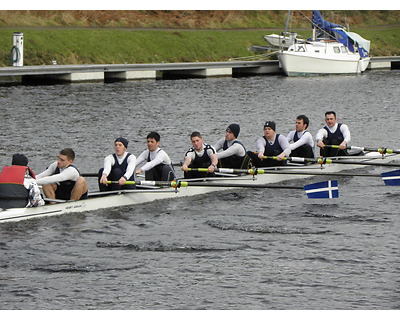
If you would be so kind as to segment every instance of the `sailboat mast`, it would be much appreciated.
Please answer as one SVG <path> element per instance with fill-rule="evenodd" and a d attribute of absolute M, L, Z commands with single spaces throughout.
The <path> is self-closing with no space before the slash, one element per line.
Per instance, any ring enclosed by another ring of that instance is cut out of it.
<path fill-rule="evenodd" d="M 288 10 L 286 22 L 284 34 L 285 37 L 287 35 L 289 23 L 290 17 L 290 10 Z"/>
<path fill-rule="evenodd" d="M 314 13 L 313 11 L 312 24 L 312 40 L 315 41 L 316 41 L 316 27 L 314 23 Z"/>

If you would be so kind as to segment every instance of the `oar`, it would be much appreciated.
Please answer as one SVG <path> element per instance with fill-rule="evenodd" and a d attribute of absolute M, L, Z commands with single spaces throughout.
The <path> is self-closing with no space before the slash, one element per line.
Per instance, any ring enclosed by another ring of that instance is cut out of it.
<path fill-rule="evenodd" d="M 341 164 L 360 165 L 366 165 L 383 166 L 396 167 L 400 167 L 400 164 L 389 163 L 381 162 L 372 162 L 368 161 L 364 162 L 358 161 L 338 160 L 330 159 L 321 157 L 317 159 L 317 163 L 322 164 L 320 165 L 327 164 Z"/>
<path fill-rule="evenodd" d="M 317 159 L 309 158 L 287 157 L 286 157 L 282 160 L 287 160 L 293 162 L 306 162 L 317 163 L 321 165 L 321 166 L 325 164 L 343 164 L 364 165 L 368 165 L 383 166 L 400 167 L 400 164 L 387 163 L 375 162 L 365 162 L 357 161 L 341 160 L 337 160 L 323 157 L 315 158 Z M 266 157 L 268 158 L 276 160 L 277 157 Z"/>
<path fill-rule="evenodd" d="M 337 160 L 323 157 L 315 158 L 317 159 L 309 158 L 308 158 L 286 157 L 282 159 L 284 160 L 288 160 L 292 162 L 309 162 L 321 164 L 321 166 L 324 164 L 345 164 L 362 165 L 366 165 L 385 166 L 400 167 L 400 164 L 387 163 L 375 162 L 366 162 L 342 160 Z M 276 160 L 277 157 L 266 157 Z"/>
<path fill-rule="evenodd" d="M 382 147 L 383 148 L 373 148 L 363 147 L 351 146 L 347 146 L 346 149 L 360 151 L 378 152 L 381 154 L 400 154 L 400 150 L 391 149 Z M 325 147 L 336 148 L 338 149 L 340 147 L 337 145 L 325 145 Z"/>
<path fill-rule="evenodd" d="M 274 170 L 270 171 L 266 170 L 262 173 L 268 174 L 272 174 L 301 175 L 305 176 L 306 175 L 314 175 L 342 177 L 381 177 L 384 182 L 386 186 L 400 186 L 400 170 L 396 170 L 380 174 L 373 174 L 353 173 L 337 172 L 339 173 L 331 172 L 310 172 L 292 171 L 288 170 L 284 171 Z"/>
<path fill-rule="evenodd" d="M 383 180 L 386 186 L 399 186 L 400 184 L 400 170 L 396 170 L 394 171 L 383 173 L 381 175 Z"/>
<path fill-rule="evenodd" d="M 309 162 L 314 163 L 318 162 L 318 159 L 312 158 L 293 157 L 292 157 L 285 157 L 281 160 L 283 161 L 287 160 L 287 161 L 300 163 L 304 163 Z M 264 159 L 269 159 L 276 160 L 281 161 L 279 160 L 278 160 L 277 156 L 263 156 Z"/>
<path fill-rule="evenodd" d="M 252 175 L 263 174 L 276 174 L 297 175 L 301 175 L 305 176 L 310 175 L 333 176 L 354 177 L 379 177 L 383 179 L 385 185 L 389 186 L 393 186 L 400 185 L 400 170 L 396 170 L 385 173 L 379 174 L 348 173 L 340 172 L 310 172 L 311 171 L 306 172 L 287 170 L 268 170 L 255 168 L 253 169 L 236 169 L 220 168 L 216 168 L 214 172 L 235 173 L 244 173 Z M 188 168 L 189 171 L 208 172 L 208 168 Z"/>
<path fill-rule="evenodd" d="M 84 177 L 98 177 L 98 173 L 82 173 L 81 175 Z M 180 162 L 176 163 L 171 163 L 172 166 L 182 166 L 183 164 L 183 162 Z"/>
<path fill-rule="evenodd" d="M 242 188 L 240 187 L 251 188 L 266 188 L 289 189 L 304 189 L 309 199 L 310 198 L 318 199 L 327 198 L 339 198 L 338 181 L 336 180 L 329 180 L 331 181 L 326 181 L 310 184 L 303 187 L 295 186 L 288 186 L 269 184 L 254 184 L 226 183 L 222 183 L 192 182 L 181 182 L 182 184 L 185 183 L 189 186 L 217 187 L 234 187 Z"/>
<path fill-rule="evenodd" d="M 62 203 L 76 201 L 74 200 L 66 200 L 56 199 L 48 198 L 44 197 L 43 200 L 47 202 L 54 203 Z"/>
<path fill-rule="evenodd" d="M 154 186 L 167 186 L 176 187 L 177 182 L 175 181 L 152 181 L 142 180 L 140 181 L 127 181 L 126 180 L 125 185 L 135 185 Z M 115 184 L 120 183 L 117 181 L 107 181 L 107 184 Z"/>
<path fill-rule="evenodd" d="M 270 172 L 275 170 L 269 170 L 256 168 L 248 169 L 242 169 L 222 168 L 216 168 L 215 167 L 214 172 L 222 173 L 239 174 L 241 173 L 253 175 L 271 173 L 273 172 Z M 208 168 L 188 168 L 188 171 L 203 172 L 208 172 Z"/>
<path fill-rule="evenodd" d="M 277 156 L 263 156 L 263 159 L 269 159 L 281 161 L 285 161 L 286 160 L 291 162 L 304 163 L 308 162 L 315 163 L 317 162 L 317 159 L 313 158 L 294 157 L 284 157 L 283 159 L 279 160 L 278 160 Z M 257 152 L 253 152 L 256 153 L 257 155 Z"/>
<path fill-rule="evenodd" d="M 174 188 L 187 187 L 216 187 L 239 188 L 265 188 L 288 189 L 305 189 L 308 198 L 338 198 L 339 196 L 338 184 L 337 180 L 332 180 L 315 183 L 307 185 L 303 187 L 295 186 L 288 186 L 272 184 L 252 184 L 230 183 L 207 182 L 203 182 L 181 181 L 126 181 L 125 184 L 136 185 L 147 185 L 170 186 Z M 106 183 L 119 183 L 116 181 L 109 181 Z"/>
<path fill-rule="evenodd" d="M 98 173 L 82 173 L 81 175 L 84 177 L 98 177 Z"/>

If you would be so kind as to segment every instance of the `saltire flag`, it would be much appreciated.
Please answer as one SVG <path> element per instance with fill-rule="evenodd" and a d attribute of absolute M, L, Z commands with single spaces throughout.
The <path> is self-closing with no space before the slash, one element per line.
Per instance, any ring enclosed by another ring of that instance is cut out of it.
<path fill-rule="evenodd" d="M 336 180 L 328 180 L 330 181 L 325 181 L 312 184 L 304 186 L 304 189 L 309 199 L 310 198 L 338 198 L 339 196 L 338 181 Z"/>
<path fill-rule="evenodd" d="M 395 171 L 385 172 L 387 173 L 382 173 L 381 176 L 386 186 L 399 186 L 400 184 L 400 170 L 393 170 Z"/>

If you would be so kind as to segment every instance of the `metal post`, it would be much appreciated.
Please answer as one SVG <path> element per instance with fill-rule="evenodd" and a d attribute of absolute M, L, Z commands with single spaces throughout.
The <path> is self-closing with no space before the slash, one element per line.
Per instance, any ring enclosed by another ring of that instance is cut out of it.
<path fill-rule="evenodd" d="M 13 64 L 13 66 L 23 66 L 23 33 L 21 32 L 14 32 L 13 37 L 13 46 L 11 50 L 10 57 L 10 59 Z"/>

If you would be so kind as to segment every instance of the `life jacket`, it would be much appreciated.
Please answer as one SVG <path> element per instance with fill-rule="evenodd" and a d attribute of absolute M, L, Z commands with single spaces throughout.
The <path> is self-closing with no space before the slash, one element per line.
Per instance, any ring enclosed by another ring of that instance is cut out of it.
<path fill-rule="evenodd" d="M 344 140 L 343 134 L 342 133 L 340 129 L 342 124 L 338 123 L 337 129 L 336 131 L 332 133 L 326 125 L 324 128 L 328 134 L 327 138 L 324 139 L 323 142 L 326 145 L 337 145 L 341 144 Z M 330 157 L 344 155 L 349 155 L 347 151 L 348 150 L 345 150 L 335 149 L 326 147 L 320 150 L 320 154 L 321 156 Z"/>
<path fill-rule="evenodd" d="M 245 152 L 245 156 L 239 156 L 235 155 L 225 158 L 219 160 L 220 167 L 226 168 L 243 169 L 247 169 L 251 167 L 251 160 L 249 156 L 247 154 L 246 149 L 242 142 L 235 140 L 232 144 L 231 146 L 236 143 L 240 144 L 243 148 Z M 223 146 L 223 150 L 229 149 L 228 148 L 228 141 L 225 140 Z"/>
<path fill-rule="evenodd" d="M 20 208 L 25 207 L 28 203 L 29 191 L 25 188 L 24 183 L 25 175 L 28 169 L 29 174 L 34 178 L 36 178 L 34 173 L 29 167 L 25 166 L 11 165 L 13 166 L 4 166 L 0 174 L 0 207 L 5 209 L 10 208 Z"/>
<path fill-rule="evenodd" d="M 292 151 L 290 155 L 292 156 L 290 157 L 297 157 L 310 158 L 314 158 L 314 154 L 313 149 L 309 144 L 305 144 L 301 146 Z M 294 142 L 296 142 L 300 139 L 297 132 L 295 132 L 293 139 Z M 303 133 L 304 134 L 306 131 Z"/>

